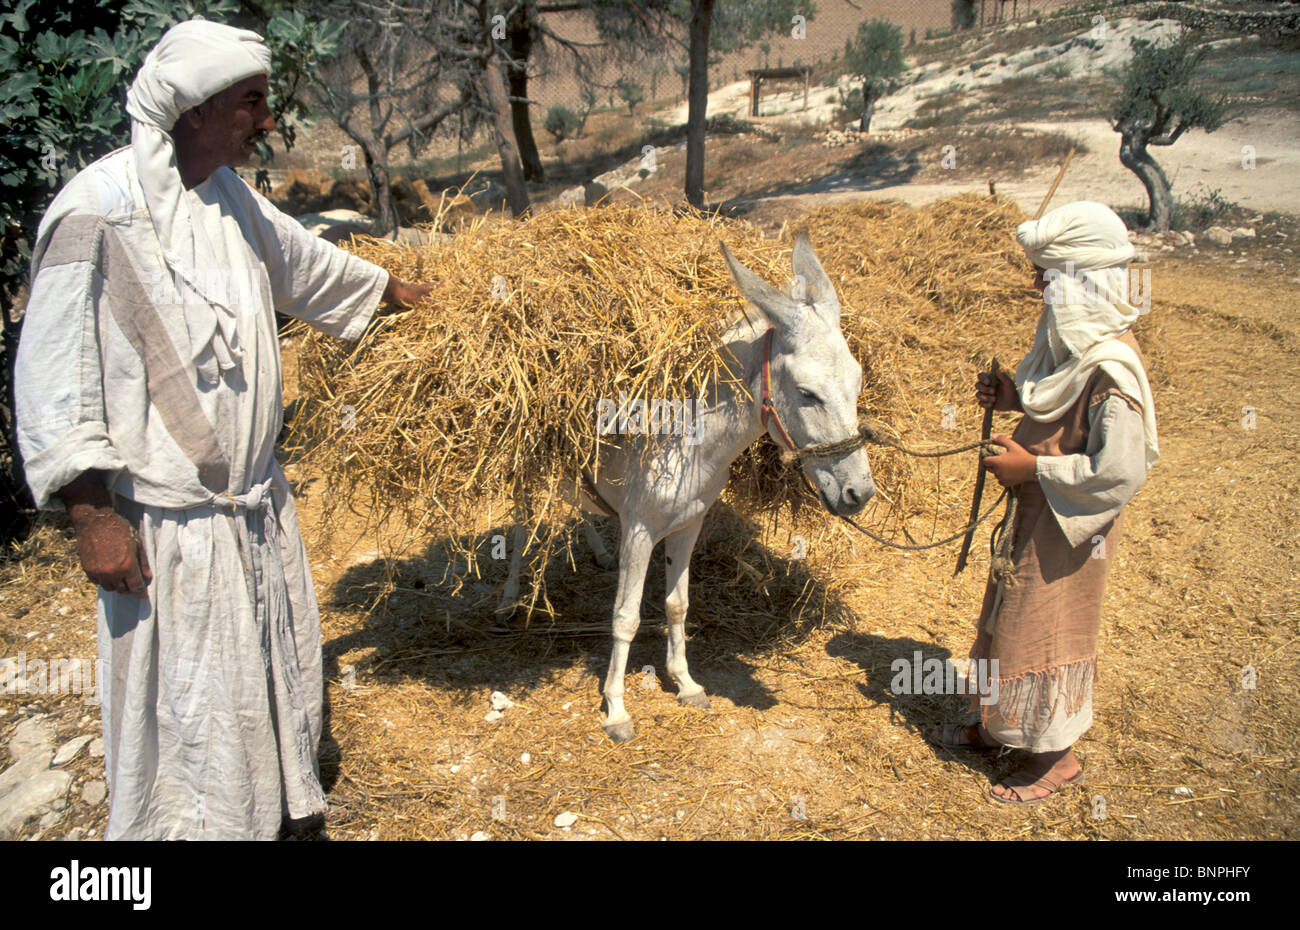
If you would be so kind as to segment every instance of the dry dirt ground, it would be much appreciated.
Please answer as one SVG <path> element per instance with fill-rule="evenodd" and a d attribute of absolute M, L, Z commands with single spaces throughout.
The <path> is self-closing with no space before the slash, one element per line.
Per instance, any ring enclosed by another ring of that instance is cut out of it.
<path fill-rule="evenodd" d="M 959 698 L 893 693 L 891 663 L 896 658 L 964 656 L 988 563 L 981 531 L 970 570 L 953 579 L 954 546 L 915 555 L 886 550 L 827 521 L 802 562 L 791 558 L 788 528 L 769 529 L 740 563 L 709 554 L 739 523 L 716 510 L 693 559 L 693 609 L 688 656 L 714 704 L 709 713 L 679 707 L 660 677 L 664 655 L 662 558 L 652 563 L 640 634 L 631 652 L 628 701 L 639 736 L 615 746 L 600 731 L 600 698 L 615 577 L 588 565 L 583 544 L 575 545 L 576 570 L 558 560 L 548 576 L 554 615 L 501 624 L 490 614 L 504 566 L 450 594 L 435 546 L 415 545 L 396 563 L 389 591 L 374 540 L 337 525 L 325 543 L 314 483 L 292 466 L 322 609 L 330 717 L 324 769 L 329 787 L 328 835 L 333 838 L 940 838 L 1275 839 L 1296 837 L 1300 623 L 1295 564 L 1300 510 L 1296 387 L 1300 349 L 1294 306 L 1296 265 L 1256 267 L 1206 252 L 1155 263 L 1153 310 L 1138 329 L 1155 381 L 1163 457 L 1128 510 L 1107 596 L 1094 726 L 1078 746 L 1088 783 L 1036 807 L 1015 810 L 987 799 L 988 787 L 1018 759 L 934 749 L 920 735 L 926 726 L 961 714 Z M 94 657 L 93 592 L 76 567 L 66 530 L 48 523 L 18 557 L 0 565 L 0 657 Z M 61 741 L 99 730 L 99 708 L 76 695 L 0 695 L 0 746 L 26 713 L 48 713 Z M 102 762 L 83 752 L 67 766 L 74 774 L 65 809 L 45 828 L 30 820 L 21 834 L 27 837 L 101 836 L 108 806 L 81 801 L 83 784 L 103 777 Z M 942 470 L 938 535 L 964 517 L 971 482 L 967 463 Z M 978 418 L 965 381 L 950 383 L 961 439 L 977 430 Z M 1008 332 L 1003 343 L 982 348 L 1012 359 L 1028 345 L 1029 332 Z M 494 690 L 514 701 L 495 722 L 486 719 Z M 920 444 L 952 444 L 937 428 L 909 438 Z M 819 569 L 820 553 L 841 555 L 833 576 Z M 932 531 L 926 517 L 909 525 L 921 536 Z"/>

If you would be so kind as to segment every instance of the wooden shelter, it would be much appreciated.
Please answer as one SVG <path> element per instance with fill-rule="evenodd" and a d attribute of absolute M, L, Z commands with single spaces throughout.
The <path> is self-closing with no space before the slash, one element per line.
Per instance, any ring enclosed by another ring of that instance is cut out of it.
<path fill-rule="evenodd" d="M 812 68 L 808 66 L 794 66 L 790 67 L 754 69 L 746 71 L 751 80 L 750 107 L 750 117 L 759 117 L 759 103 L 762 81 L 775 81 L 802 80 L 804 93 L 803 100 L 803 109 L 807 108 L 809 86 Z"/>

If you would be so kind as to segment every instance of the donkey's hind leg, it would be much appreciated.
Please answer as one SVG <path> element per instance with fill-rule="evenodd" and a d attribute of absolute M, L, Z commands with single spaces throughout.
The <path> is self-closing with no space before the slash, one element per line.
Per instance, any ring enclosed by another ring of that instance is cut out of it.
<path fill-rule="evenodd" d="M 509 571 L 501 599 L 494 612 L 499 616 L 509 615 L 517 606 L 521 588 L 520 579 L 522 568 L 524 546 L 527 540 L 527 528 L 522 520 L 516 524 L 513 533 L 513 542 L 509 554 Z"/>
<path fill-rule="evenodd" d="M 616 569 L 618 564 L 617 560 L 608 550 L 599 532 L 596 528 L 590 515 L 580 512 L 584 534 L 587 542 L 592 552 L 594 562 L 602 569 L 608 571 Z"/>
<path fill-rule="evenodd" d="M 613 647 L 604 689 L 606 716 L 603 728 L 616 743 L 630 739 L 636 734 L 632 722 L 624 706 L 625 671 L 630 645 L 639 627 L 641 603 L 646 572 L 655 543 L 648 530 L 644 526 L 624 524 L 622 528 L 619 557 L 619 578 L 613 617 Z"/>
<path fill-rule="evenodd" d="M 691 555 L 703 523 L 702 517 L 666 537 L 665 545 L 667 597 L 666 606 L 668 636 L 667 659 L 667 672 L 679 689 L 678 700 L 681 704 L 708 710 L 711 705 L 703 689 L 689 674 L 685 652 L 685 619 L 688 607 L 689 566 Z"/>

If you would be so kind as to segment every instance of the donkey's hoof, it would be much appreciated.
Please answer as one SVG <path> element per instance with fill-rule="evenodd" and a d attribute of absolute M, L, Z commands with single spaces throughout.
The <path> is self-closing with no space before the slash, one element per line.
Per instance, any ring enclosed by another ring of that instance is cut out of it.
<path fill-rule="evenodd" d="M 696 692 L 684 694 L 679 694 L 677 700 L 682 705 L 704 710 L 711 710 L 711 704 L 704 690 L 702 689 Z"/>
<path fill-rule="evenodd" d="M 618 569 L 618 561 L 616 557 L 608 553 L 602 554 L 593 554 L 592 559 L 596 566 L 605 571 L 612 571 Z"/>
<path fill-rule="evenodd" d="M 635 731 L 634 726 L 631 720 L 627 720 L 616 723 L 609 723 L 603 724 L 603 728 L 612 741 L 618 743 L 625 742 L 632 739 L 635 735 Z"/>

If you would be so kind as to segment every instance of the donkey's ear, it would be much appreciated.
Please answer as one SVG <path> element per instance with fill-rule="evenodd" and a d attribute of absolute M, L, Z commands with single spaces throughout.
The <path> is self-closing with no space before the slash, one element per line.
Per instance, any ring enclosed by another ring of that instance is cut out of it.
<path fill-rule="evenodd" d="M 768 318 L 770 322 L 782 330 L 793 332 L 799 325 L 807 309 L 774 288 L 736 260 L 725 245 L 721 244 L 722 251 L 734 281 L 743 296 L 758 307 Z"/>
<path fill-rule="evenodd" d="M 838 323 L 840 310 L 838 300 L 832 283 L 822 267 L 812 247 L 808 233 L 805 229 L 799 233 L 794 244 L 792 260 L 793 271 L 796 276 L 796 288 L 802 284 L 806 301 L 832 313 Z"/>

